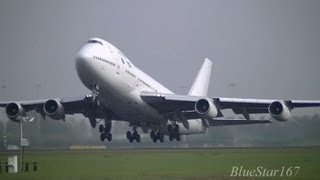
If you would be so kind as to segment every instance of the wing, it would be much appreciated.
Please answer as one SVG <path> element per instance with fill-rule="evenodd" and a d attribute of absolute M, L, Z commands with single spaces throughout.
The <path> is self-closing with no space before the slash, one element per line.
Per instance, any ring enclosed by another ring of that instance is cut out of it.
<path fill-rule="evenodd" d="M 217 117 L 221 117 L 223 116 L 220 110 L 229 109 L 233 110 L 234 114 L 242 114 L 246 119 L 250 119 L 249 114 L 269 113 L 269 108 L 271 104 L 276 102 L 288 108 L 289 111 L 295 108 L 308 107 L 320 107 L 320 101 L 291 100 L 260 99 L 252 99 L 230 98 L 226 98 L 216 97 L 212 98 L 195 96 L 181 95 L 167 94 L 148 92 L 142 92 L 140 95 L 143 100 L 148 104 L 163 114 L 182 113 L 184 117 L 188 119 L 192 119 L 201 118 L 201 114 L 197 113 L 195 109 L 195 105 L 198 100 L 203 99 L 211 100 L 216 107 L 218 111 Z"/>
<path fill-rule="evenodd" d="M 82 114 L 86 117 L 93 118 L 103 118 L 107 116 L 111 117 L 113 119 L 119 119 L 113 112 L 102 104 L 93 101 L 93 98 L 90 94 L 85 96 L 81 96 L 72 98 L 50 99 L 35 100 L 27 101 L 5 102 L 0 102 L 0 107 L 6 107 L 9 112 L 10 110 L 9 106 L 12 106 L 11 111 L 18 113 L 15 115 L 21 115 L 23 116 L 25 112 L 28 112 L 34 110 L 39 113 L 44 117 L 49 114 L 45 109 L 45 105 L 51 101 L 51 106 L 49 107 L 55 109 L 48 115 L 54 119 L 64 119 L 64 115 L 78 114 Z M 62 115 L 56 116 L 58 112 Z M 11 119 L 16 118 L 13 115 Z"/>
<path fill-rule="evenodd" d="M 287 106 L 289 110 L 296 108 L 315 107 L 319 107 L 320 105 L 320 101 L 316 101 L 296 100 L 287 100 L 265 99 L 251 99 L 231 98 L 213 98 L 217 104 L 218 104 L 221 109 L 232 109 L 235 114 L 242 114 L 245 116 L 249 114 L 269 113 L 269 108 L 272 103 L 276 102 L 280 102 Z"/>

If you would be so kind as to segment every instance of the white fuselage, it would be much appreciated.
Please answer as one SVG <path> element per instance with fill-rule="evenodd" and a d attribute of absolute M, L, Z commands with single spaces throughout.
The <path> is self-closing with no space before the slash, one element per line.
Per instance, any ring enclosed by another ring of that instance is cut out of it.
<path fill-rule="evenodd" d="M 147 104 L 141 99 L 140 94 L 143 91 L 155 92 L 173 94 L 173 92 L 168 89 L 133 65 L 129 59 L 119 50 L 108 42 L 98 38 L 92 38 L 89 42 L 82 47 L 76 57 L 76 69 L 79 77 L 82 82 L 88 89 L 92 90 L 95 84 L 99 90 L 99 100 L 108 108 L 123 120 L 135 124 L 145 125 L 151 128 L 154 126 L 166 127 L 168 120 L 164 116 Z M 193 120 L 189 120 L 190 129 L 187 129 L 180 125 L 180 134 L 192 134 L 203 133 L 207 130 L 203 126 L 200 119 Z"/>

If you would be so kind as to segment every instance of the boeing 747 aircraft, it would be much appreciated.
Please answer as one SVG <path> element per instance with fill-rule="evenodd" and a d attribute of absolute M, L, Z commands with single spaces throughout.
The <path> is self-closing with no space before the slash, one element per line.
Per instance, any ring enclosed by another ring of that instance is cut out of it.
<path fill-rule="evenodd" d="M 320 101 L 292 100 L 248 99 L 213 97 L 208 97 L 207 94 L 210 78 L 212 63 L 209 59 L 205 59 L 188 94 L 189 95 L 177 95 L 146 74 L 134 65 L 119 49 L 107 42 L 99 38 L 92 38 L 82 47 L 76 56 L 75 64 L 78 75 L 81 81 L 86 87 L 92 91 L 92 94 L 74 98 L 62 98 L 28 101 L 6 102 L 0 102 L 0 107 L 5 107 L 5 111 L 8 118 L 15 122 L 20 122 L 27 116 L 27 112 L 34 110 L 42 115 L 43 119 L 47 116 L 55 120 L 65 120 L 65 115 L 78 114 L 82 114 L 89 119 L 91 126 L 95 128 L 98 120 L 102 120 L 99 126 L 100 136 L 101 141 L 112 141 L 111 127 L 112 129 L 112 121 L 125 121 L 129 123 L 133 130 L 127 132 L 126 137 L 131 142 L 135 141 L 140 142 L 141 138 L 137 130 L 140 126 L 144 134 L 150 132 L 150 138 L 155 142 L 164 142 L 164 135 L 168 135 L 170 141 L 175 140 L 180 141 L 181 135 L 185 135 L 206 133 L 208 128 L 212 126 L 271 123 L 271 121 L 265 120 L 253 120 L 249 114 L 269 113 L 275 120 L 282 121 L 286 121 L 290 118 L 291 110 L 295 108 L 320 106 Z M 229 119 L 225 118 L 221 110 L 230 109 L 236 114 L 242 114 L 244 119 Z"/>

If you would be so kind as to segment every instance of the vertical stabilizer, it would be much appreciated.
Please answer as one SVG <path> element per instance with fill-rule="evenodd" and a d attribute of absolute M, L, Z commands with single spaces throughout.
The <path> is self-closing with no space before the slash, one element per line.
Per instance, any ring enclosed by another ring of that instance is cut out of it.
<path fill-rule="evenodd" d="M 191 88 L 189 92 L 189 95 L 196 96 L 207 96 L 208 89 L 209 85 L 211 72 L 212 66 L 212 61 L 207 58 L 206 58 L 203 63 Z"/>

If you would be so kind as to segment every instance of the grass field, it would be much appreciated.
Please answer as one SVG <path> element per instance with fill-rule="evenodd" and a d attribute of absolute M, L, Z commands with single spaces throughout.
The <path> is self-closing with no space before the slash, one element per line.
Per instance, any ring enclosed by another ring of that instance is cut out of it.
<path fill-rule="evenodd" d="M 291 179 L 305 179 L 309 180 L 313 179 L 318 180 L 320 177 L 320 148 L 283 148 L 255 149 L 251 148 L 247 149 L 242 148 L 240 149 L 153 149 L 119 150 L 77 150 L 55 151 L 30 151 L 25 153 L 25 162 L 38 162 L 38 172 L 33 171 L 20 173 L 14 174 L 7 174 L 2 171 L 0 175 L 0 179 L 76 179 L 87 179 L 91 180 L 96 179 L 154 179 Z M 300 166 L 300 169 L 296 176 L 285 176 L 285 172 L 282 177 L 278 174 L 274 177 L 230 177 L 233 166 L 242 166 L 247 169 L 255 169 L 260 166 L 264 167 L 268 170 L 285 168 L 286 170 L 291 167 Z M 4 163 L 9 153 L 7 152 L 0 152 L 0 162 Z"/>

